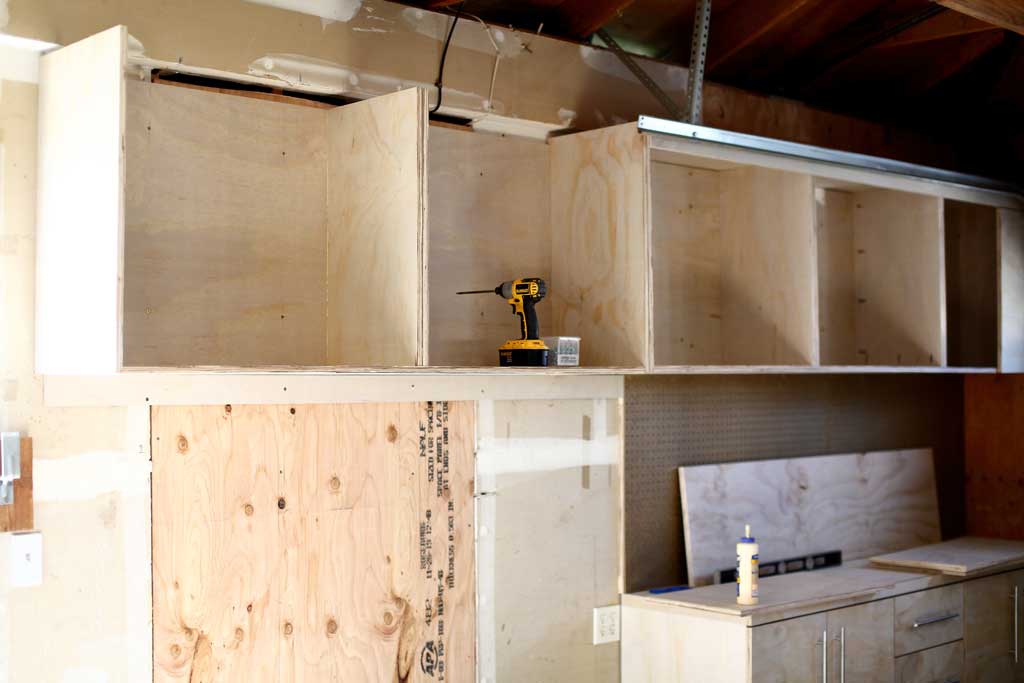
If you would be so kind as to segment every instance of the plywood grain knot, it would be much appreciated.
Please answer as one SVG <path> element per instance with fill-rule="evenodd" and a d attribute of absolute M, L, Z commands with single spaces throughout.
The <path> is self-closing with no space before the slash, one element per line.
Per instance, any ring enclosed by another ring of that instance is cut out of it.
<path fill-rule="evenodd" d="M 184 435 L 179 435 L 177 439 L 177 449 L 179 453 L 184 454 L 188 452 L 189 447 L 189 443 L 187 439 Z"/>

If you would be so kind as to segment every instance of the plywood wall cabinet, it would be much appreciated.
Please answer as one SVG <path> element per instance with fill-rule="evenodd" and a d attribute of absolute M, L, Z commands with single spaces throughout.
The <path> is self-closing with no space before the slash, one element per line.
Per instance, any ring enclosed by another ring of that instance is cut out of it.
<path fill-rule="evenodd" d="M 45 375 L 102 375 L 148 368 L 329 370 L 356 372 L 424 368 L 496 373 L 495 347 L 516 332 L 515 320 L 498 297 L 455 297 L 457 289 L 490 287 L 513 277 L 540 276 L 550 281 L 550 296 L 539 308 L 543 334 L 581 336 L 581 369 L 557 372 L 727 372 L 996 371 L 1024 367 L 1023 200 L 1015 195 L 796 159 L 640 131 L 634 123 L 553 138 L 548 144 L 428 126 L 425 91 L 412 89 L 340 106 L 301 106 L 295 98 L 233 96 L 230 80 L 254 78 L 202 69 L 202 77 L 222 79 L 217 87 L 176 87 L 164 78 L 145 83 L 154 65 L 127 53 L 127 29 L 118 26 L 41 58 L 37 370 Z M 992 276 L 993 258 L 998 261 L 998 306 Z"/>

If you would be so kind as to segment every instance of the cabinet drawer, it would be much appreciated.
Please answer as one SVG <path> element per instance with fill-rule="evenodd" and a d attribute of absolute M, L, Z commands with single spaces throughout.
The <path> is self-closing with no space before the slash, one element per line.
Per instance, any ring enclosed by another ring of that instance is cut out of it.
<path fill-rule="evenodd" d="M 898 657 L 896 663 L 897 683 L 959 683 L 962 679 L 962 672 L 964 657 L 964 646 L 962 640 L 949 644 Z"/>
<path fill-rule="evenodd" d="M 963 592 L 962 583 L 895 597 L 895 622 L 894 649 L 897 656 L 962 639 L 963 633 Z"/>

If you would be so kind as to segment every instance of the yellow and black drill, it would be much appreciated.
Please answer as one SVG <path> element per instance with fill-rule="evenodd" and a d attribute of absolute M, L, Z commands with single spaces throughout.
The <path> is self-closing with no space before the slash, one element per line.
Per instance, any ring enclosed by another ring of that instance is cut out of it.
<path fill-rule="evenodd" d="M 505 298 L 512 307 L 515 314 L 520 317 L 521 339 L 507 340 L 499 349 L 499 365 L 504 366 L 512 366 L 547 367 L 548 349 L 539 336 L 539 325 L 535 305 L 543 299 L 547 291 L 546 283 L 540 278 L 521 278 L 504 282 L 492 290 L 477 290 L 457 292 L 458 295 L 467 294 L 494 293 Z"/>

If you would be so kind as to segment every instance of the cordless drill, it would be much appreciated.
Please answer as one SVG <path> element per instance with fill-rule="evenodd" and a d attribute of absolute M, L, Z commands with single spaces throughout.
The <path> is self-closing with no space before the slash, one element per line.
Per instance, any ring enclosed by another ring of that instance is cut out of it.
<path fill-rule="evenodd" d="M 520 320 L 521 338 L 507 341 L 499 348 L 499 366 L 534 367 L 547 367 L 548 349 L 539 336 L 539 325 L 535 305 L 543 299 L 547 291 L 546 283 L 540 278 L 520 278 L 504 282 L 492 290 L 475 290 L 458 292 L 459 295 L 466 294 L 495 293 L 507 300 Z"/>

